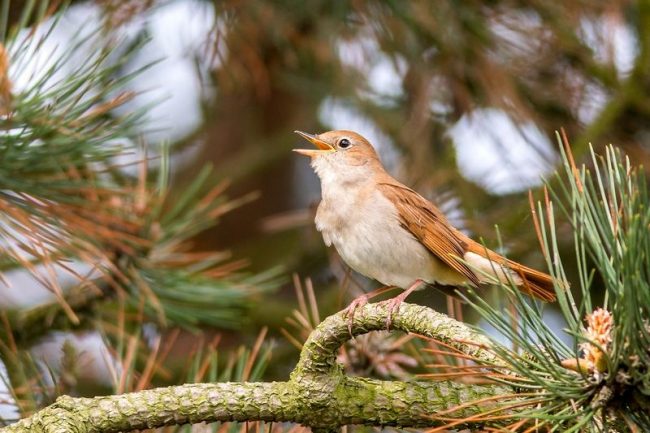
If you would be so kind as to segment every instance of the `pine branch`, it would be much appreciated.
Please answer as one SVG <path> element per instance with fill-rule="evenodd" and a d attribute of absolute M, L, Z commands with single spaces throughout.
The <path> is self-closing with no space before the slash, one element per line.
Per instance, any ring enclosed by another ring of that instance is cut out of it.
<path fill-rule="evenodd" d="M 542 390 L 549 399 L 528 415 L 552 430 L 601 432 L 615 427 L 620 430 L 647 431 L 650 426 L 647 372 L 650 365 L 650 326 L 648 321 L 650 300 L 649 255 L 650 198 L 644 172 L 637 168 L 618 150 L 609 146 L 602 157 L 591 150 L 592 163 L 590 167 L 576 165 L 566 135 L 557 138 L 562 146 L 563 171 L 550 194 L 546 191 L 543 203 L 531 203 L 536 230 L 555 286 L 559 308 L 567 325 L 563 331 L 573 337 L 573 344 L 567 344 L 545 323 L 541 306 L 521 295 L 513 284 L 499 284 L 512 306 L 507 310 L 500 306 L 495 307 L 476 294 L 470 295 L 467 299 L 479 313 L 509 344 L 492 341 L 491 348 L 500 359 L 508 360 L 509 371 L 517 376 L 516 380 L 509 379 L 503 383 L 516 383 L 521 390 Z M 557 208 L 567 216 L 573 232 L 579 280 L 570 287 L 558 249 Z M 606 293 L 601 307 L 596 305 L 591 293 L 597 290 Z M 512 347 L 524 348 L 524 354 Z M 511 326 L 516 319 L 518 327 Z"/>
<path fill-rule="evenodd" d="M 31 417 L 5 428 L 1 432 L 85 432 L 106 433 L 189 423 L 224 421 L 286 421 L 299 423 L 316 428 L 334 429 L 347 424 L 390 425 L 406 427 L 441 426 L 448 422 L 443 418 L 435 420 L 434 415 L 442 411 L 460 420 L 459 426 L 472 426 L 478 423 L 473 418 L 489 408 L 512 417 L 518 408 L 502 409 L 489 398 L 501 395 L 512 395 L 514 389 L 501 385 L 471 385 L 450 381 L 433 381 L 391 382 L 344 376 L 335 361 L 336 350 L 349 338 L 348 321 L 342 312 L 322 322 L 306 342 L 299 362 L 288 382 L 197 384 L 155 389 L 117 396 L 98 397 L 93 399 L 62 397 L 54 404 Z M 492 363 L 497 361 L 485 345 L 485 338 L 465 325 L 425 307 L 403 304 L 394 316 L 393 325 L 395 330 L 413 332 L 445 342 L 471 357 Z M 366 305 L 357 312 L 352 328 L 354 336 L 385 328 L 387 309 L 384 303 Z"/>
<path fill-rule="evenodd" d="M 222 327 L 239 327 L 252 296 L 275 286 L 274 272 L 252 276 L 233 272 L 241 269 L 242 263 L 223 264 L 229 257 L 227 252 L 189 252 L 193 238 L 217 223 L 220 216 L 250 199 L 226 200 L 223 195 L 225 183 L 216 184 L 207 166 L 182 193 L 170 200 L 168 148 L 163 148 L 160 167 L 153 181 L 147 161 L 138 162 L 138 178 L 127 176 L 115 162 L 114 158 L 137 150 L 133 144 L 137 139 L 140 120 L 146 108 L 116 115 L 113 110 L 136 96 L 125 89 L 125 84 L 141 70 L 123 76 L 122 68 L 147 39 L 129 45 L 121 44 L 102 29 L 82 29 L 69 45 L 52 53 L 43 53 L 43 47 L 65 11 L 63 7 L 50 17 L 47 7 L 33 8 L 25 7 L 25 17 L 4 35 L 6 48 L 0 46 L 0 94 L 6 94 L 0 126 L 6 133 L 0 146 L 0 209 L 5 217 L 0 228 L 0 238 L 4 247 L 0 259 L 0 271 L 21 268 L 52 293 L 59 307 L 51 303 L 27 311 L 11 312 L 9 316 L 15 331 L 31 326 L 24 334 L 36 335 L 38 319 L 46 319 L 42 324 L 66 323 L 76 326 L 81 320 L 77 313 L 91 302 L 123 291 L 129 294 L 130 305 L 135 308 L 145 298 L 147 314 L 162 323 L 168 321 L 189 327 L 205 324 Z M 50 57 L 44 69 L 30 74 L 29 62 L 46 54 Z M 74 260 L 90 268 L 85 275 L 78 274 L 67 264 Z M 28 83 L 19 89 L 12 88 L 11 78 L 29 76 Z M 61 288 L 58 275 L 70 276 L 75 282 Z M 74 57 L 79 51 L 91 53 L 79 62 Z M 35 21 L 34 28 L 24 26 Z"/>
<path fill-rule="evenodd" d="M 28 364 L 30 342 L 55 329 L 68 329 L 82 326 L 99 328 L 111 313 L 110 303 L 119 295 L 132 312 L 142 307 L 148 319 L 164 325 L 194 327 L 205 324 L 225 328 L 240 327 L 254 296 L 277 285 L 274 271 L 251 276 L 241 271 L 244 262 L 226 262 L 231 257 L 224 251 L 195 252 L 190 248 L 194 237 L 217 223 L 221 215 L 250 199 L 228 200 L 224 196 L 225 183 L 216 184 L 208 167 L 196 176 L 196 180 L 177 196 L 170 200 L 168 148 L 162 149 L 159 170 L 150 170 L 146 159 L 137 163 L 138 176 L 127 175 L 114 158 L 137 152 L 142 117 L 148 107 L 116 114 L 114 110 L 135 97 L 125 86 L 140 70 L 124 75 L 124 66 L 148 38 L 138 38 L 129 46 L 104 28 L 83 28 L 68 42 L 50 51 L 48 41 L 67 9 L 49 6 L 48 2 L 26 1 L 22 18 L 7 29 L 8 0 L 4 0 L 0 15 L 0 129 L 4 132 L 0 147 L 0 209 L 3 219 L 0 229 L 0 285 L 14 289 L 2 273 L 11 269 L 29 273 L 32 280 L 52 293 L 52 301 L 26 310 L 4 311 L 6 320 L 0 334 L 3 345 L 0 355 L 8 369 L 9 388 L 23 417 L 50 400 L 49 387 L 33 386 L 43 374 Z M 91 308 L 97 300 L 110 308 Z M 72 262 L 84 269 L 78 272 Z"/>
<path fill-rule="evenodd" d="M 8 341 L 11 332 L 11 339 L 15 341 L 17 347 L 25 347 L 34 339 L 42 336 L 55 329 L 65 329 L 75 325 L 69 321 L 61 304 L 65 303 L 78 315 L 91 306 L 93 302 L 100 300 L 107 294 L 92 285 L 76 285 L 67 290 L 62 301 L 57 300 L 22 310 L 9 310 L 5 311 L 8 329 L 0 329 L 0 340 Z"/>

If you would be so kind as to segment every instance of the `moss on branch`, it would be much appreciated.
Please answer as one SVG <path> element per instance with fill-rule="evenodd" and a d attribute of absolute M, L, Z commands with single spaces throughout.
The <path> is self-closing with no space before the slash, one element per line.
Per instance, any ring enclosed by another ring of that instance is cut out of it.
<path fill-rule="evenodd" d="M 121 395 L 90 398 L 61 397 L 52 405 L 21 421 L 2 429 L 2 433 L 34 432 L 39 433 L 107 433 L 190 423 L 225 421 L 284 421 L 300 423 L 317 429 L 330 430 L 348 424 L 389 425 L 407 427 L 419 427 L 440 425 L 431 415 L 461 404 L 487 397 L 510 393 L 512 389 L 498 385 L 470 385 L 447 381 L 383 381 L 345 376 L 336 363 L 337 349 L 350 338 L 345 317 L 339 312 L 322 322 L 304 345 L 298 365 L 287 382 L 257 383 L 225 383 L 191 384 L 149 390 Z M 484 338 L 466 326 L 428 308 L 404 303 L 394 317 L 392 328 L 435 338 L 456 347 L 466 353 L 489 362 L 495 361 L 490 353 L 482 348 L 487 343 Z M 353 334 L 357 335 L 385 328 L 387 309 L 384 303 L 366 305 L 357 312 L 352 328 Z M 485 410 L 486 406 L 469 404 L 454 412 L 454 416 L 464 418 Z"/>

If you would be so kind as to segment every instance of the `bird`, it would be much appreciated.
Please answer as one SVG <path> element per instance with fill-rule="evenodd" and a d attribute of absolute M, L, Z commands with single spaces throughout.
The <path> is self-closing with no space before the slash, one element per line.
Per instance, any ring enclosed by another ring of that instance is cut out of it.
<path fill-rule="evenodd" d="M 292 149 L 297 153 L 310 158 L 310 164 L 319 178 L 321 186 L 321 200 L 316 211 L 315 224 L 327 246 L 333 246 L 346 264 L 359 273 L 380 282 L 384 287 L 358 297 L 344 310 L 351 322 L 356 310 L 374 296 L 394 287 L 403 288 L 403 292 L 389 300 L 387 326 L 391 326 L 392 316 L 409 294 L 418 289 L 429 287 L 445 288 L 476 287 L 498 283 L 514 283 L 518 289 L 535 298 L 548 302 L 555 301 L 553 278 L 547 274 L 508 259 L 485 247 L 451 225 L 443 213 L 430 201 L 392 177 L 384 168 L 376 151 L 370 142 L 358 133 L 348 130 L 335 130 L 319 134 L 293 131 L 316 146 L 311 149 Z"/>

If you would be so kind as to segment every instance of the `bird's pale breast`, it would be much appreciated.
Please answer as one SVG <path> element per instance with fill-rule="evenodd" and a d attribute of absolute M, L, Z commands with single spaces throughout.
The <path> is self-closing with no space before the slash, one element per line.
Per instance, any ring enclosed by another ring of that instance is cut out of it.
<path fill-rule="evenodd" d="M 334 245 L 341 258 L 354 270 L 383 284 L 407 288 L 417 279 L 433 283 L 456 285 L 462 283 L 464 279 L 434 256 L 409 232 L 401 226 L 395 206 L 375 188 L 370 188 L 365 191 L 361 188 L 356 191 L 345 190 L 324 192 L 316 218 L 316 225 L 327 245 Z"/>

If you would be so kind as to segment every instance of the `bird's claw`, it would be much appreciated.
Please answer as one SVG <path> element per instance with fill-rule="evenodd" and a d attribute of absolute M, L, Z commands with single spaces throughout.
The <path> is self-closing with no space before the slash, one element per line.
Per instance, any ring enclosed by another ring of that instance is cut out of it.
<path fill-rule="evenodd" d="M 394 312 L 398 312 L 399 308 L 403 301 L 400 296 L 397 296 L 397 297 L 390 299 L 386 301 L 388 304 L 388 312 L 386 322 L 386 329 L 389 330 L 392 324 L 392 317 Z"/>
<path fill-rule="evenodd" d="M 348 330 L 351 337 L 352 337 L 352 327 L 354 319 L 355 314 L 357 309 L 362 307 L 368 303 L 370 299 L 382 294 L 395 288 L 394 286 L 386 286 L 373 290 L 372 292 L 366 293 L 354 299 L 343 311 L 344 315 L 348 317 Z"/>
<path fill-rule="evenodd" d="M 344 315 L 348 318 L 348 330 L 351 337 L 353 336 L 352 331 L 352 327 L 354 320 L 354 316 L 358 308 L 362 307 L 368 303 L 368 298 L 367 293 L 363 295 L 358 297 L 353 300 L 343 311 Z"/>
<path fill-rule="evenodd" d="M 400 306 L 410 294 L 420 286 L 424 282 L 418 278 L 410 287 L 403 292 L 393 298 L 386 301 L 388 306 L 388 313 L 386 322 L 387 330 L 390 330 L 392 323 L 392 316 L 394 312 L 398 312 Z"/>

